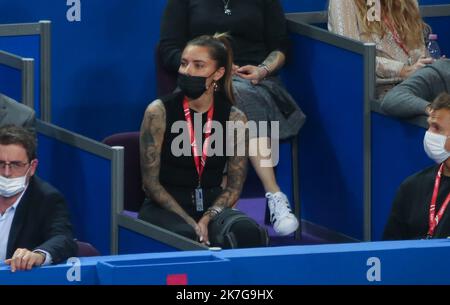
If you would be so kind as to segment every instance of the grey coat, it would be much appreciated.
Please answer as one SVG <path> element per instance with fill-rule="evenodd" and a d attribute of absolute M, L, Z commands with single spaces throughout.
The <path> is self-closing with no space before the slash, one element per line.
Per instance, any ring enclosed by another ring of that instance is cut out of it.
<path fill-rule="evenodd" d="M 419 70 L 407 79 L 387 93 L 382 101 L 381 106 L 382 111 L 390 115 L 402 118 L 409 118 L 417 116 L 426 115 L 426 107 L 440 94 L 444 92 L 450 93 L 450 59 L 443 59 L 437 61 L 431 65 L 425 67 Z"/>
<path fill-rule="evenodd" d="M 11 124 L 24 127 L 29 129 L 30 131 L 35 132 L 35 124 L 36 126 L 35 118 L 35 114 L 34 110 L 4 95 L 0 94 L 0 126 L 3 126 Z"/>

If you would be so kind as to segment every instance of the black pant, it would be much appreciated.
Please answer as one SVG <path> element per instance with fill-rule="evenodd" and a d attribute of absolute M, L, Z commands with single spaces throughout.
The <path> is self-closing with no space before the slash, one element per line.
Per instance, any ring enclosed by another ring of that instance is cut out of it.
<path fill-rule="evenodd" d="M 184 219 L 177 214 L 165 209 L 148 199 L 146 199 L 140 209 L 138 218 L 160 227 L 194 240 L 198 240 L 198 238 L 193 227 L 186 223 Z M 193 201 L 194 189 L 164 185 L 164 187 L 173 198 L 178 202 L 185 212 L 198 222 L 201 218 L 206 210 L 213 204 L 216 199 L 223 191 L 220 186 L 203 189 L 204 201 L 204 210 L 201 212 L 197 212 L 195 204 Z"/>

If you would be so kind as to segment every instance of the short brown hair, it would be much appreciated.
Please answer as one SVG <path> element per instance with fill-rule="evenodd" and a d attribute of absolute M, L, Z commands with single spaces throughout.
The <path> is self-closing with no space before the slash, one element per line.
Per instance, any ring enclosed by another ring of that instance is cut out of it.
<path fill-rule="evenodd" d="M 442 93 L 428 106 L 428 110 L 430 111 L 444 109 L 450 110 L 450 94 L 446 93 Z"/>
<path fill-rule="evenodd" d="M 25 150 L 27 154 L 29 161 L 34 160 L 36 157 L 37 144 L 37 140 L 34 133 L 30 132 L 28 129 L 18 126 L 12 125 L 6 125 L 0 128 L 0 145 L 18 145 L 22 146 Z"/>

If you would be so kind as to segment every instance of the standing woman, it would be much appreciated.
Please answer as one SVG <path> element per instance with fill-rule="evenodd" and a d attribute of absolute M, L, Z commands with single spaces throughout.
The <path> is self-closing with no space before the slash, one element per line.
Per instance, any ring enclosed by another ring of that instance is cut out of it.
<path fill-rule="evenodd" d="M 220 153 L 229 150 L 231 143 L 222 134 L 217 135 L 216 123 L 220 123 L 224 131 L 227 121 L 246 123 L 246 116 L 232 105 L 233 95 L 231 82 L 232 64 L 232 51 L 224 35 L 200 36 L 189 42 L 182 54 L 178 82 L 181 91 L 152 102 L 147 109 L 141 126 L 140 147 L 143 187 L 147 198 L 140 211 L 139 218 L 168 230 L 209 245 L 209 222 L 220 214 L 225 215 L 239 198 L 246 175 L 247 155 Z M 234 142 L 233 152 L 240 145 L 247 149 L 246 136 L 241 134 Z M 221 188 L 223 170 L 226 164 L 229 178 L 224 189 Z M 256 236 L 256 245 L 258 241 L 259 231 L 251 227 L 247 232 L 249 236 Z M 210 150 L 213 146 L 225 148 L 216 154 Z M 188 143 L 182 142 L 184 148 L 180 147 L 179 137 L 186 139 L 186 134 Z M 184 127 L 180 129 L 180 121 Z M 197 149 L 198 154 L 193 153 Z"/>
<path fill-rule="evenodd" d="M 376 63 L 377 85 L 377 97 L 382 98 L 388 90 L 411 75 L 416 71 L 428 64 L 432 63 L 432 59 L 428 57 L 425 46 L 424 35 L 427 28 L 420 15 L 417 0 L 378 0 L 379 10 L 380 15 L 370 18 L 367 4 L 367 0 L 330 0 L 328 11 L 328 28 L 331 32 L 357 40 L 376 44 L 377 52 Z"/>
<path fill-rule="evenodd" d="M 176 72 L 180 64 L 182 50 L 190 39 L 202 35 L 212 35 L 217 32 L 227 32 L 231 37 L 234 56 L 233 75 L 233 84 L 236 106 L 245 113 L 249 121 L 270 123 L 268 132 L 264 132 L 262 128 L 258 130 L 258 134 L 250 135 L 249 147 L 250 151 L 250 160 L 265 189 L 274 230 L 280 235 L 288 235 L 298 228 L 298 221 L 291 211 L 289 201 L 278 185 L 274 173 L 272 156 L 267 157 L 261 148 L 271 149 L 271 137 L 270 122 L 279 122 L 279 135 L 274 135 L 282 139 L 297 135 L 306 118 L 296 103 L 282 85 L 276 73 L 284 66 L 289 42 L 284 14 L 279 0 L 168 0 L 166 9 L 163 16 L 160 39 L 160 52 L 165 69 Z"/>

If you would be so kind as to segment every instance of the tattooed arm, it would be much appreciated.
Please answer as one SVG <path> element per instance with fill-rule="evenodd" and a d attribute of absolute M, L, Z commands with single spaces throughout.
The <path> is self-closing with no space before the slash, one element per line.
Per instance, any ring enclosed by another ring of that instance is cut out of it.
<path fill-rule="evenodd" d="M 285 61 L 285 57 L 284 53 L 278 50 L 274 50 L 276 51 L 271 52 L 261 65 L 258 66 L 248 65 L 241 67 L 236 70 L 235 74 L 245 79 L 251 80 L 253 84 L 256 84 L 262 80 L 280 69 L 284 65 Z"/>
<path fill-rule="evenodd" d="M 247 119 L 244 113 L 233 106 L 230 113 L 229 121 L 235 122 L 237 127 L 233 131 L 233 135 L 227 134 L 227 137 L 234 136 L 234 141 L 227 140 L 227 143 L 232 143 L 234 144 L 232 156 L 229 156 L 227 162 L 227 173 L 228 177 L 226 186 L 222 193 L 218 196 L 213 205 L 221 209 L 232 207 L 239 198 L 247 173 L 248 137 L 248 129 L 246 128 Z"/>
<path fill-rule="evenodd" d="M 285 62 L 286 58 L 284 53 L 280 51 L 276 50 L 272 52 L 271 52 L 259 68 L 265 69 L 267 73 L 266 73 L 264 77 L 266 77 L 272 74 L 282 68 Z M 266 68 L 263 67 L 265 66 Z"/>
<path fill-rule="evenodd" d="M 246 128 L 247 119 L 244 113 L 232 106 L 229 119 L 229 121 L 236 123 L 232 134 L 227 133 L 226 137 L 234 137 L 233 140 L 229 139 L 225 142 L 234 144 L 232 155 L 228 157 L 227 164 L 227 180 L 225 189 L 222 192 L 216 199 L 212 206 L 218 208 L 218 210 L 222 210 L 225 208 L 231 208 L 239 198 L 247 173 L 248 136 L 248 129 Z M 208 229 L 208 225 L 211 219 L 211 214 L 205 213 L 198 223 L 201 234 L 201 240 L 207 245 L 209 245 Z M 227 156 L 228 154 L 228 147 L 227 149 Z"/>
<path fill-rule="evenodd" d="M 160 168 L 161 152 L 166 126 L 166 114 L 164 105 L 160 100 L 156 100 L 149 105 L 145 112 L 144 119 L 141 125 L 140 138 L 141 169 L 143 182 L 143 189 L 147 197 L 157 203 L 162 207 L 179 215 L 189 224 L 195 229 L 198 234 L 198 227 L 194 219 L 187 214 L 184 210 L 160 183 L 159 178 Z"/>

